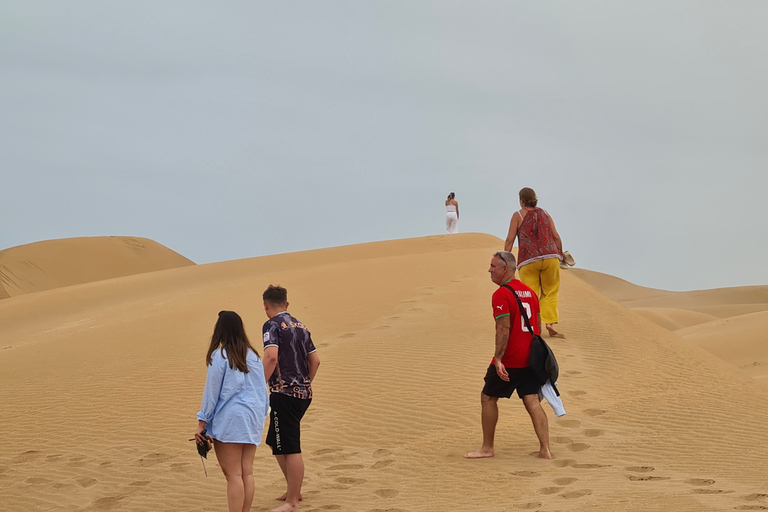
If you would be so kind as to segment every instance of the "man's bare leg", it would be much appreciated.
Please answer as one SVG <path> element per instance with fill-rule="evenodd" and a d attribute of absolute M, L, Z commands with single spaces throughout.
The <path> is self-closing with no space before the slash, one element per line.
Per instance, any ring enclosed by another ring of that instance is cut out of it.
<path fill-rule="evenodd" d="M 549 444 L 548 419 L 538 399 L 538 394 L 533 394 L 529 395 L 525 395 L 522 400 L 528 413 L 531 417 L 534 429 L 540 444 L 540 449 L 538 455 L 539 458 L 548 459 L 552 459 Z"/>
<path fill-rule="evenodd" d="M 481 419 L 483 434 L 483 443 L 481 449 L 471 452 L 465 454 L 464 457 L 470 459 L 494 457 L 494 446 L 495 430 L 498 419 L 498 412 L 497 397 L 490 397 L 481 392 Z"/>
<path fill-rule="evenodd" d="M 301 500 L 301 487 L 303 482 L 304 472 L 304 468 L 303 459 L 301 453 L 295 453 L 297 454 L 275 455 L 282 470 L 284 466 L 284 473 L 287 483 L 286 503 L 272 510 L 272 512 L 294 512 L 300 509 L 298 502 Z"/>
<path fill-rule="evenodd" d="M 284 456 L 276 456 L 279 465 L 283 474 L 287 482 L 287 477 L 286 462 Z M 281 501 L 286 501 L 287 495 L 287 491 L 280 496 L 275 499 Z M 303 501 L 303 496 L 300 492 L 299 497 L 299 501 Z"/>

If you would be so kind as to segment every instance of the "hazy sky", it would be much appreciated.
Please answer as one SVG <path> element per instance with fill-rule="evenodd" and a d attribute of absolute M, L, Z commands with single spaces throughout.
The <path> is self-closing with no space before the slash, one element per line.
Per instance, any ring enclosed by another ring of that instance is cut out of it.
<path fill-rule="evenodd" d="M 0 2 L 0 249 L 46 239 L 98 235 L 148 236 L 200 263 L 363 242 L 444 233 L 444 197 L 453 190 L 461 206 L 460 231 L 486 232 L 504 238 L 521 187 L 534 187 L 580 267 L 609 273 L 642 285 L 677 290 L 768 283 L 768 241 L 765 204 L 768 175 L 768 1 L 512 2 L 384 1 L 380 2 L 22 1 Z"/>

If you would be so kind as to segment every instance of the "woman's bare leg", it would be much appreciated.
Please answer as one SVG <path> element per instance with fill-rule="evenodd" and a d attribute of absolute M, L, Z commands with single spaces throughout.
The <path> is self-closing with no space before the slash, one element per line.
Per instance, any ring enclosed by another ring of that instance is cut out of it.
<path fill-rule="evenodd" d="M 244 499 L 242 508 L 242 512 L 248 512 L 250 511 L 254 495 L 253 463 L 256 451 L 256 445 L 244 444 L 243 446 L 241 462 L 241 470 L 244 493 Z"/>
<path fill-rule="evenodd" d="M 214 449 L 217 459 L 226 478 L 227 482 L 227 490 L 228 512 L 243 512 L 244 508 L 245 492 L 243 481 L 242 469 L 243 449 L 245 445 L 238 443 L 224 443 L 214 439 Z"/>

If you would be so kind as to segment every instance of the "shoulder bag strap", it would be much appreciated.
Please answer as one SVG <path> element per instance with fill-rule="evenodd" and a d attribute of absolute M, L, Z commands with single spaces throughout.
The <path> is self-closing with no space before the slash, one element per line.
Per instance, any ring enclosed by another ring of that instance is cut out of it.
<path fill-rule="evenodd" d="M 507 284 L 501 285 L 506 288 L 512 292 L 518 304 L 520 312 L 531 335 L 536 335 L 532 328 L 529 319 L 522 303 L 519 297 L 516 292 L 512 287 Z"/>

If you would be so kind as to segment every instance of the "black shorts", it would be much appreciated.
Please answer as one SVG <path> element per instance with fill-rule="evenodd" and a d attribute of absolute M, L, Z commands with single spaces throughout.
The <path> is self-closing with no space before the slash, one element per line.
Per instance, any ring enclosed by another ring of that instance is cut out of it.
<path fill-rule="evenodd" d="M 300 399 L 280 393 L 271 393 L 270 398 L 270 421 L 266 444 L 272 447 L 272 455 L 283 455 L 301 453 L 300 440 L 300 422 L 311 402 L 311 399 Z"/>
<path fill-rule="evenodd" d="M 485 385 L 482 392 L 488 396 L 500 398 L 511 398 L 513 391 L 517 390 L 518 397 L 522 399 L 526 395 L 538 394 L 540 387 L 533 372 L 529 367 L 523 368 L 508 368 L 506 369 L 510 379 L 509 382 L 503 381 L 498 375 L 495 367 L 492 363 L 488 369 L 485 378 Z"/>

